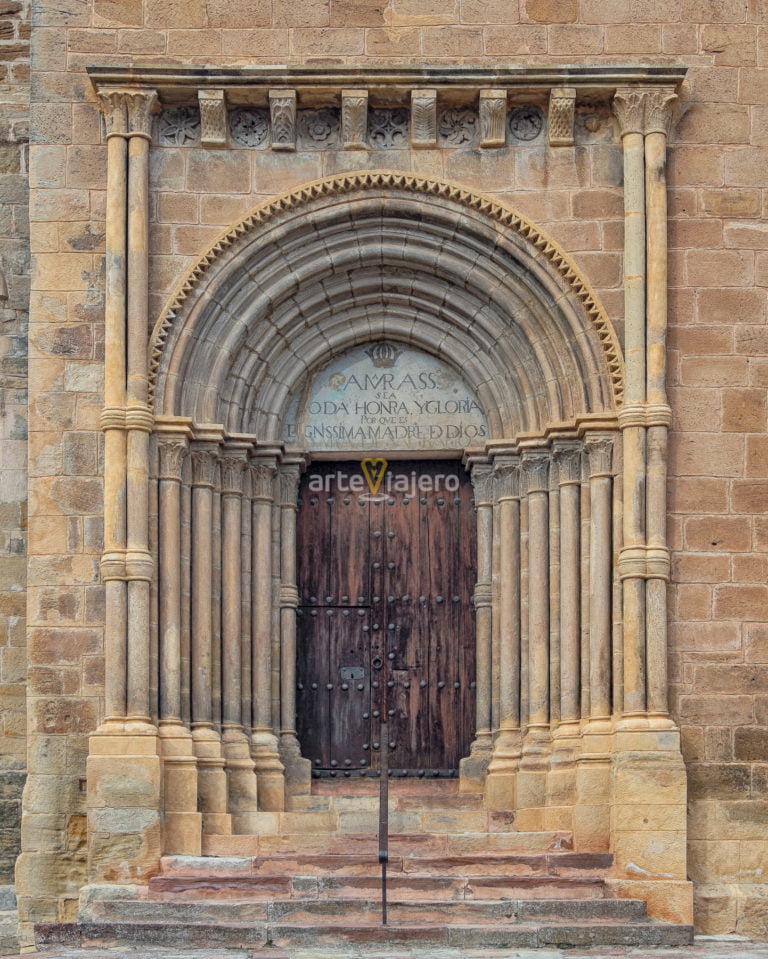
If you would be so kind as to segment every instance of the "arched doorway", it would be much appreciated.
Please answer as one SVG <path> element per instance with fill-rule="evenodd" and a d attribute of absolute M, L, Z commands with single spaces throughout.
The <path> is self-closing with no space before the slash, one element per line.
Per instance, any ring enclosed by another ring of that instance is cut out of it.
<path fill-rule="evenodd" d="M 495 807 L 542 809 L 555 798 L 566 819 L 575 798 L 577 744 L 586 724 L 601 731 L 620 696 L 622 668 L 615 565 L 618 452 L 615 414 L 621 395 L 621 356 L 610 325 L 586 283 L 565 255 L 520 216 L 451 185 L 390 174 L 363 174 L 323 182 L 257 211 L 222 238 L 195 269 L 156 326 L 152 349 L 157 491 L 157 581 L 153 585 L 158 686 L 153 707 L 175 751 L 167 756 L 168 776 L 196 774 L 204 831 L 251 831 L 258 809 L 283 809 L 285 797 L 309 789 L 311 765 L 297 734 L 297 701 L 306 691 L 297 669 L 297 621 L 331 595 L 325 612 L 335 609 L 336 587 L 304 604 L 297 575 L 297 503 L 302 475 L 323 459 L 453 457 L 471 478 L 472 526 L 476 546 L 471 597 L 459 600 L 474 632 L 473 719 L 469 755 L 461 736 L 450 763 L 460 759 L 462 788 L 484 792 Z M 413 428 L 349 439 L 343 412 L 320 404 L 315 421 L 306 402 L 320 373 L 347 371 L 355 350 L 383 360 L 388 350 L 411 352 L 436 370 L 452 371 L 483 415 L 477 423 L 465 409 L 462 428 L 446 439 L 444 408 L 425 406 L 422 418 L 392 425 Z M 356 757 L 327 753 L 328 772 L 332 761 L 354 764 Z M 467 671 L 434 682 L 463 684 Z M 375 595 L 411 596 L 411 586 Z M 334 669 L 367 667 L 339 660 Z M 302 539 L 302 557 L 316 527 Z M 406 717 L 420 712 L 410 701 Z"/>

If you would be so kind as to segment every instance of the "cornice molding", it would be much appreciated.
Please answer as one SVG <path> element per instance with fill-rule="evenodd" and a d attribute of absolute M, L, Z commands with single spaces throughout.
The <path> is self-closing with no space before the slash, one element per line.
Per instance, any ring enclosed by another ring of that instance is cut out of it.
<path fill-rule="evenodd" d="M 549 92 L 552 88 L 573 87 L 580 93 L 594 95 L 598 93 L 613 94 L 617 87 L 632 85 L 679 87 L 688 69 L 682 65 L 634 64 L 617 65 L 493 66 L 457 65 L 278 65 L 229 67 L 170 64 L 133 65 L 127 62 L 123 64 L 91 64 L 86 69 L 97 91 L 106 86 L 148 86 L 176 102 L 185 101 L 184 92 L 191 104 L 197 100 L 197 90 L 209 87 L 225 90 L 229 101 L 234 105 L 249 102 L 249 93 L 262 92 L 262 102 L 266 103 L 269 88 L 288 87 L 311 95 L 316 103 L 318 97 L 340 98 L 342 89 L 364 87 L 374 94 L 378 88 L 391 97 L 394 88 L 400 88 L 404 94 L 419 88 L 470 92 L 490 88 Z"/>

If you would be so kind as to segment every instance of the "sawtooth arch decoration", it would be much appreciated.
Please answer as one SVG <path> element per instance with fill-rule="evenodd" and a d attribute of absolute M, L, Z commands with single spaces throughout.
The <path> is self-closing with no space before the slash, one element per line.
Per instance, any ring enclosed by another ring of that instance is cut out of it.
<path fill-rule="evenodd" d="M 150 394 L 156 414 L 191 416 L 198 423 L 220 422 L 228 432 L 257 434 L 260 441 L 278 440 L 282 416 L 293 392 L 328 359 L 358 344 L 382 337 L 406 343 L 434 354 L 461 371 L 486 409 L 493 438 L 507 437 L 620 407 L 623 395 L 623 361 L 615 331 L 589 283 L 565 252 L 528 220 L 505 205 L 455 184 L 388 171 L 370 171 L 326 178 L 262 204 L 217 239 L 180 284 L 155 325 L 150 344 Z"/>

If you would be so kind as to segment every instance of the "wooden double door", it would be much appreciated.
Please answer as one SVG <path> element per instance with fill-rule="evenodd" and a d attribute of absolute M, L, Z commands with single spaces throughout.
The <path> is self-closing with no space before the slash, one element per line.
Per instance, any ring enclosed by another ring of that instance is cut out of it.
<path fill-rule="evenodd" d="M 373 492 L 359 462 L 313 463 L 302 478 L 298 502 L 297 557 L 299 599 L 297 646 L 297 728 L 303 755 L 311 760 L 315 776 L 362 775 L 379 768 L 380 723 L 387 717 L 390 768 L 401 774 L 454 776 L 473 739 L 475 714 L 475 622 L 472 598 L 476 576 L 476 525 L 471 483 L 461 464 L 454 461 L 399 461 L 386 464 L 377 492 Z M 376 480 L 383 468 L 380 462 L 373 472 Z"/>

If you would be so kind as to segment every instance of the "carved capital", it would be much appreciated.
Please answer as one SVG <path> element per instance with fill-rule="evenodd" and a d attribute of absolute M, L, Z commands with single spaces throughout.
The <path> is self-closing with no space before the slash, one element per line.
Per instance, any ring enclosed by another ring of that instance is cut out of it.
<path fill-rule="evenodd" d="M 550 146 L 572 146 L 574 142 L 574 125 L 576 94 L 575 88 L 570 87 L 552 88 L 550 95 L 548 129 Z"/>
<path fill-rule="evenodd" d="M 368 121 L 368 91 L 363 89 L 342 90 L 341 96 L 342 112 L 342 141 L 344 149 L 357 149 L 366 148 L 367 125 Z"/>
<path fill-rule="evenodd" d="M 471 470 L 471 477 L 474 489 L 474 494 L 475 502 L 477 507 L 486 507 L 491 506 L 493 501 L 494 483 L 494 470 L 490 465 L 483 464 L 479 465 L 474 465 Z"/>
<path fill-rule="evenodd" d="M 560 486 L 580 484 L 582 464 L 582 444 L 561 442 L 554 445 L 553 460 L 557 473 L 557 479 Z"/>
<path fill-rule="evenodd" d="M 280 466 L 278 471 L 280 506 L 295 508 L 297 499 L 299 479 L 301 471 L 298 464 L 286 464 Z"/>
<path fill-rule="evenodd" d="M 189 449 L 185 440 L 177 437 L 158 437 L 157 444 L 159 463 L 158 479 L 162 480 L 181 481 L 183 463 Z"/>
<path fill-rule="evenodd" d="M 481 147 L 500 147 L 506 144 L 506 123 L 507 91 L 502 89 L 485 89 L 480 91 L 479 98 L 480 141 Z"/>
<path fill-rule="evenodd" d="M 587 437 L 585 441 L 585 449 L 588 457 L 590 478 L 595 478 L 601 476 L 610 476 L 612 467 L 613 441 L 611 437 L 597 435 Z"/>
<path fill-rule="evenodd" d="M 433 89 L 419 89 L 411 91 L 411 143 L 413 147 L 422 148 L 434 148 L 437 144 L 437 91 Z"/>
<path fill-rule="evenodd" d="M 496 499 L 500 501 L 519 498 L 520 494 L 520 457 L 510 457 L 496 462 L 494 471 Z"/>
<path fill-rule="evenodd" d="M 296 121 L 297 99 L 296 91 L 289 89 L 269 90 L 269 98 L 271 118 L 271 140 L 273 149 L 283 151 L 294 151 L 296 147 Z"/>
<path fill-rule="evenodd" d="M 542 452 L 524 452 L 522 462 L 522 469 L 527 493 L 548 492 L 549 488 L 549 479 L 550 457 L 548 453 Z"/>
<path fill-rule="evenodd" d="M 191 452 L 192 472 L 192 486 L 207 487 L 213 488 L 215 484 L 217 463 L 218 463 L 218 452 L 216 448 L 204 447 L 202 448 L 193 448 Z"/>
<path fill-rule="evenodd" d="M 618 88 L 612 102 L 613 111 L 619 123 L 621 137 L 631 133 L 643 133 L 645 128 L 645 105 L 646 91 L 634 88 Z"/>
<path fill-rule="evenodd" d="M 151 130 L 152 116 L 159 111 L 160 105 L 157 92 L 153 90 L 129 90 L 125 93 L 128 117 L 128 129 L 127 133 L 128 137 L 136 136 L 151 140 Z"/>
<path fill-rule="evenodd" d="M 668 135 L 671 125 L 673 114 L 673 105 L 678 98 L 674 90 L 663 88 L 658 88 L 647 91 L 645 105 L 645 121 L 644 132 L 648 134 L 658 132 Z"/>
<path fill-rule="evenodd" d="M 275 464 L 266 462 L 252 461 L 248 467 L 251 475 L 252 497 L 255 501 L 272 502 L 274 493 L 274 480 L 277 472 Z"/>
<path fill-rule="evenodd" d="M 128 130 L 128 111 L 125 91 L 117 88 L 103 88 L 98 91 L 98 96 L 105 123 L 107 140 L 113 136 L 126 137 Z"/>
<path fill-rule="evenodd" d="M 224 90 L 220 89 L 205 90 L 201 88 L 198 92 L 201 126 L 201 144 L 205 147 L 221 148 L 227 146 L 227 115 L 226 98 Z"/>
<path fill-rule="evenodd" d="M 244 451 L 225 451 L 220 460 L 222 495 L 242 495 L 243 475 L 246 461 Z"/>

